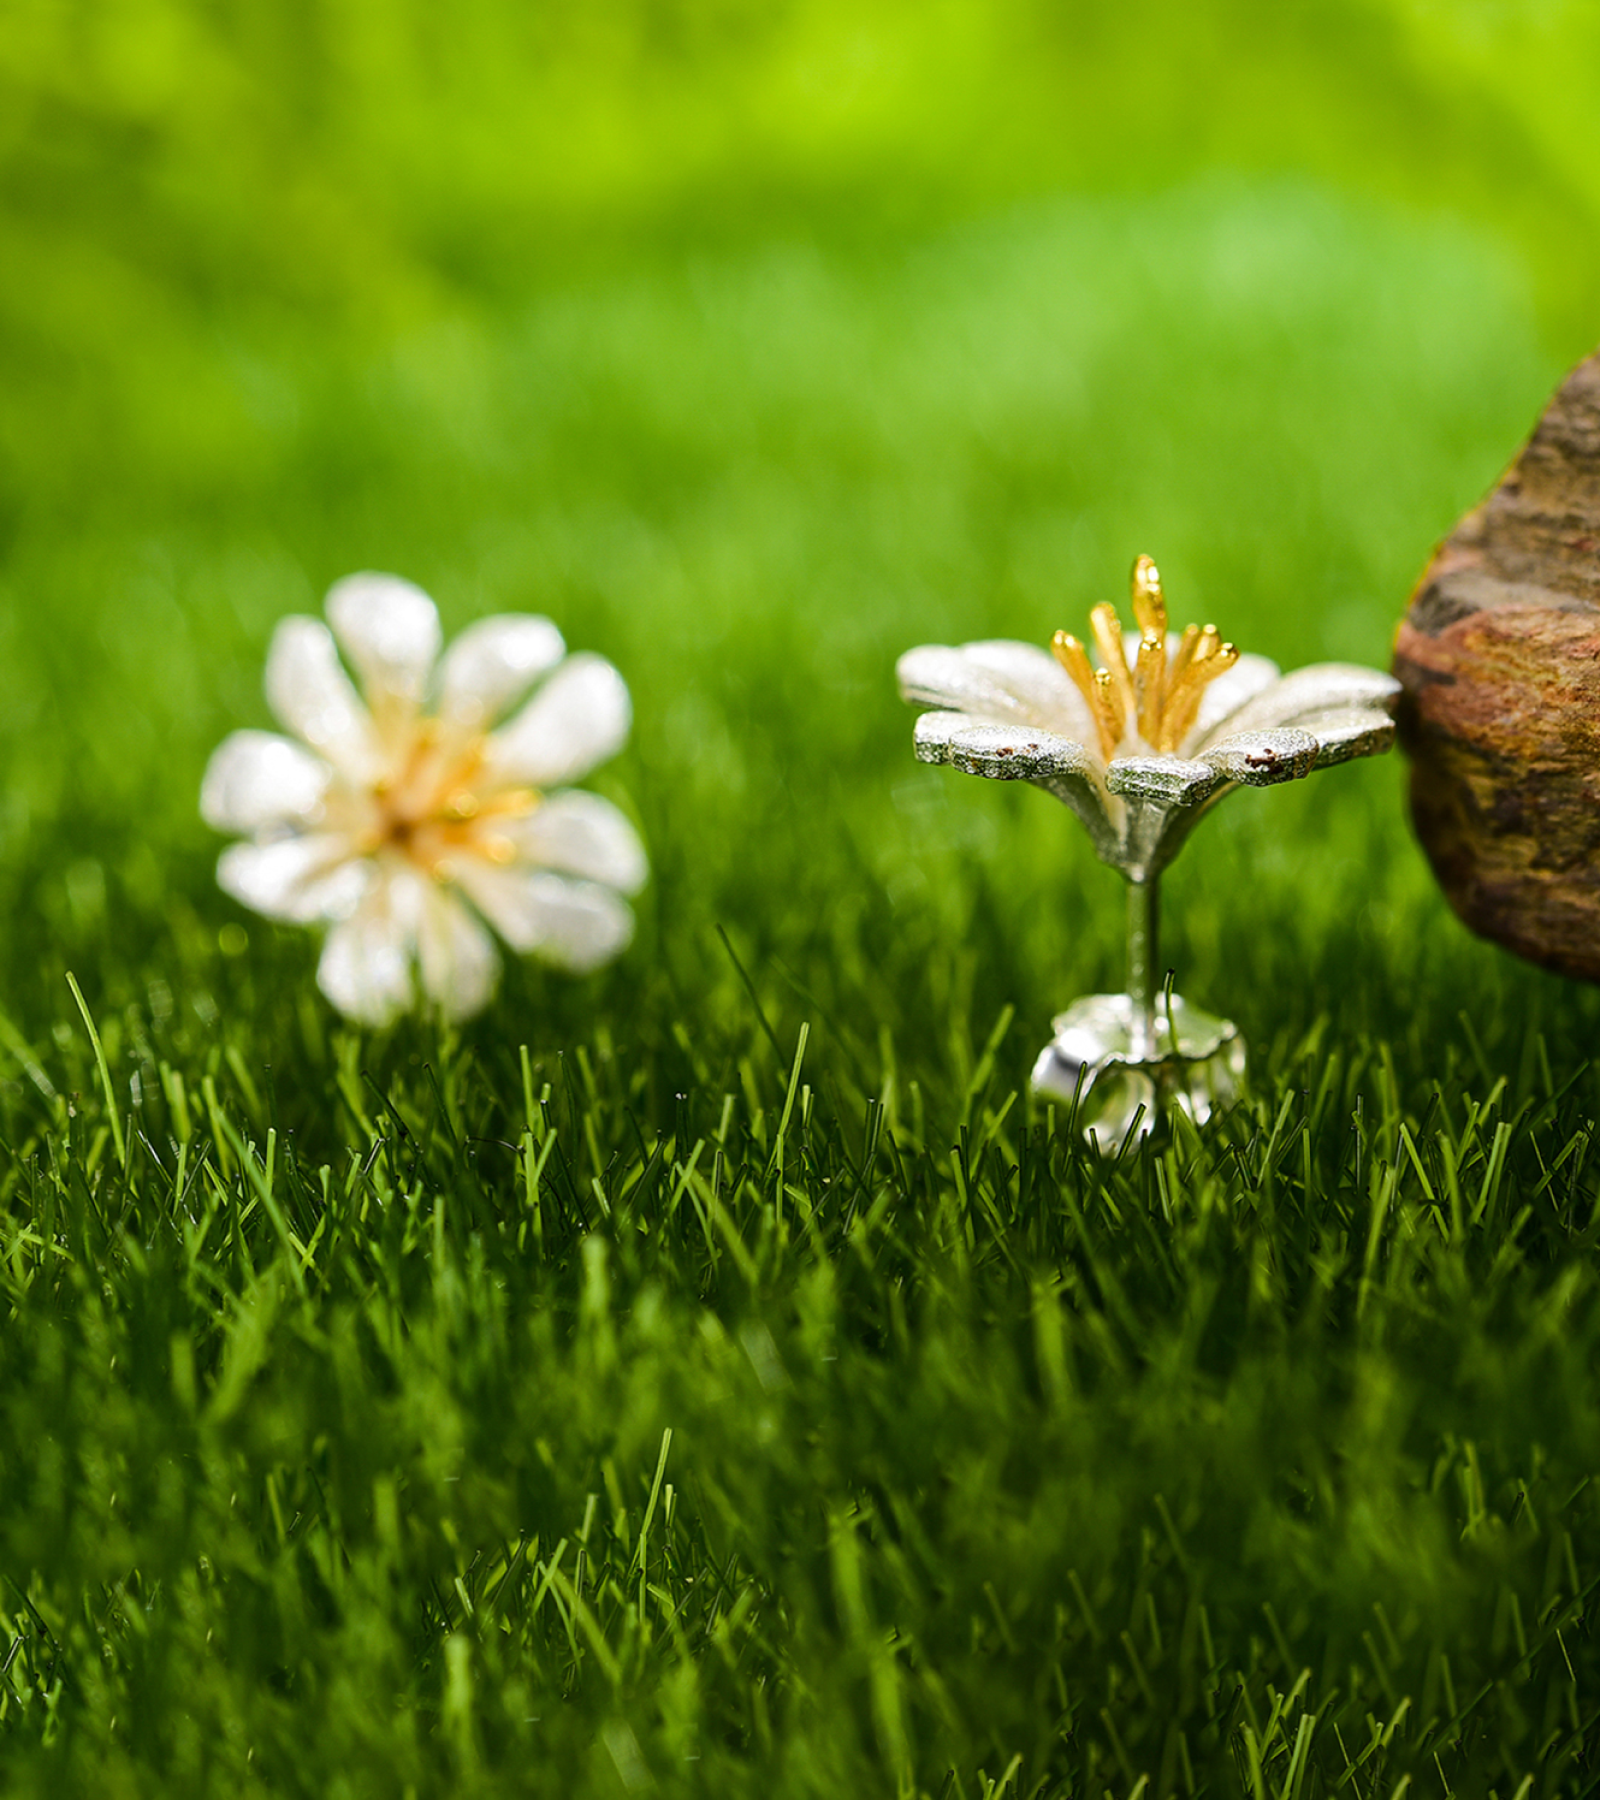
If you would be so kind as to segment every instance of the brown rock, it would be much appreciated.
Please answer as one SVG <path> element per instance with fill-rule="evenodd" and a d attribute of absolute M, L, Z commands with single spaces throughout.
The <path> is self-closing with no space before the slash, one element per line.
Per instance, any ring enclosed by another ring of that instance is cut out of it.
<path fill-rule="evenodd" d="M 1405 688 L 1399 718 L 1400 740 L 1411 757 L 1411 802 L 1416 829 L 1449 901 L 1468 926 L 1527 959 L 1569 975 L 1600 982 L 1600 359 L 1599 353 L 1578 366 L 1556 394 L 1525 449 L 1494 492 L 1444 542 L 1420 581 L 1397 635 L 1393 670 Z"/>

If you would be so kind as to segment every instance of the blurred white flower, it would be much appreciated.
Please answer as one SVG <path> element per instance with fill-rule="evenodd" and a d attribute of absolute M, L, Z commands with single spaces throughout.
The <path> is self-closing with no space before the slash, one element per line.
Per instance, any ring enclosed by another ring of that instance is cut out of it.
<path fill-rule="evenodd" d="M 1098 666 L 1082 642 L 1058 631 L 1050 650 L 1007 639 L 913 649 L 901 657 L 896 670 L 905 699 L 932 709 L 915 721 L 916 757 L 991 778 L 1028 780 L 1063 799 L 1086 826 L 1101 858 L 1135 882 L 1152 881 L 1175 855 L 1197 817 L 1238 785 L 1264 786 L 1302 777 L 1317 768 L 1380 752 L 1391 744 L 1397 681 L 1381 671 L 1344 663 L 1311 665 L 1284 676 L 1270 659 L 1240 653 L 1209 625 L 1171 634 L 1156 566 L 1145 556 L 1136 563 L 1132 588 L 1139 631 L 1124 632 L 1114 606 L 1100 605 L 1090 616 Z"/>
<path fill-rule="evenodd" d="M 624 898 L 644 885 L 648 865 L 636 832 L 610 801 L 566 787 L 622 747 L 632 722 L 628 689 L 612 664 L 589 653 L 566 657 L 561 634 L 547 619 L 517 614 L 487 618 L 466 629 L 443 653 L 438 612 L 426 593 L 397 577 L 360 573 L 336 584 L 324 605 L 329 625 L 301 616 L 281 621 L 269 651 L 265 685 L 269 705 L 292 737 L 247 730 L 229 735 L 210 760 L 201 791 L 201 815 L 215 829 L 244 836 L 219 859 L 218 881 L 231 896 L 275 921 L 330 924 L 317 981 L 335 1007 L 365 1024 L 385 1023 L 424 997 L 455 1019 L 481 1010 L 493 992 L 501 961 L 489 926 L 508 946 L 580 972 L 617 956 L 631 939 L 634 917 Z"/>

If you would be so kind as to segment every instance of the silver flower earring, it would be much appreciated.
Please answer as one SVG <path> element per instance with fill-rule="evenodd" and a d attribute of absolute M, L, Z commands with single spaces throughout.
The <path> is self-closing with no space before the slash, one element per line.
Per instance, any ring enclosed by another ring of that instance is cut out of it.
<path fill-rule="evenodd" d="M 1397 682 L 1384 673 L 1355 665 L 1320 663 L 1283 676 L 1268 658 L 1242 654 L 1209 624 L 1171 634 L 1159 572 L 1149 556 L 1134 563 L 1131 599 L 1139 630 L 1126 633 L 1113 605 L 1095 607 L 1090 626 L 1098 665 L 1082 641 L 1057 631 L 1050 649 L 1007 640 L 915 648 L 901 658 L 896 671 L 904 699 L 931 709 L 916 720 L 916 757 L 989 778 L 1028 780 L 1068 804 L 1089 832 L 1098 855 L 1128 881 L 1127 992 L 1080 998 L 1054 1021 L 1054 1036 L 1037 1059 L 1031 1083 L 1037 1093 L 1078 1102 L 1080 1124 L 1113 1150 L 1141 1116 L 1170 1100 L 1199 1122 L 1236 1096 L 1246 1063 L 1243 1041 L 1232 1023 L 1205 1013 L 1162 985 L 1159 952 L 1159 878 L 1199 818 L 1237 785 L 1267 786 L 1390 747 Z"/>

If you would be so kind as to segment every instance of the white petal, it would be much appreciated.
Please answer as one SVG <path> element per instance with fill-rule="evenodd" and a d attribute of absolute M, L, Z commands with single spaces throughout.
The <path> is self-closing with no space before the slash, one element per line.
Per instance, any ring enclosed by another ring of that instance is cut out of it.
<path fill-rule="evenodd" d="M 200 808 L 203 820 L 216 831 L 251 833 L 275 826 L 309 821 L 317 812 L 332 775 L 330 766 L 295 742 L 273 733 L 245 730 L 232 733 L 212 755 L 202 782 Z"/>
<path fill-rule="evenodd" d="M 939 711 L 922 714 L 914 723 L 914 750 L 919 760 L 949 764 L 966 772 L 998 779 L 1036 780 L 1046 776 L 1067 775 L 1098 780 L 1105 768 L 1099 754 L 1075 738 L 1020 724 L 990 723 L 962 712 Z"/>
<path fill-rule="evenodd" d="M 1258 695 L 1269 689 L 1279 680 L 1280 672 L 1277 664 L 1263 656 L 1245 652 L 1232 668 L 1209 684 L 1204 693 L 1194 726 L 1187 736 L 1187 743 L 1193 745 L 1201 742 L 1220 725 L 1228 723 L 1230 731 L 1237 728 L 1230 722 L 1233 715 Z"/>
<path fill-rule="evenodd" d="M 1220 777 L 1208 762 L 1184 759 L 1176 756 L 1134 757 L 1114 758 L 1105 771 L 1108 791 L 1128 799 L 1149 801 L 1180 808 L 1196 805 L 1217 786 Z"/>
<path fill-rule="evenodd" d="M 631 702 L 620 673 L 602 657 L 580 653 L 561 665 L 532 700 L 488 741 L 487 766 L 491 779 L 550 788 L 580 777 L 622 747 L 631 724 Z"/>
<path fill-rule="evenodd" d="M 323 608 L 342 649 L 359 675 L 368 696 L 375 705 L 386 699 L 414 706 L 422 700 L 443 636 L 433 599 L 412 583 L 391 575 L 360 573 L 341 580 L 330 590 Z"/>
<path fill-rule="evenodd" d="M 355 857 L 352 841 L 340 832 L 294 836 L 267 843 L 238 843 L 225 850 L 218 862 L 217 881 L 227 894 L 268 918 L 300 924 L 349 915 L 357 906 L 371 883 L 371 863 Z"/>
<path fill-rule="evenodd" d="M 483 619 L 470 626 L 452 641 L 443 660 L 440 681 L 440 715 L 452 724 L 471 729 L 486 729 L 509 707 L 523 696 L 536 680 L 558 664 L 565 652 L 561 633 L 549 619 L 528 615 L 505 615 Z"/>
<path fill-rule="evenodd" d="M 494 992 L 500 966 L 500 958 L 489 932 L 453 894 L 434 885 L 425 897 L 416 944 L 423 992 L 452 1019 L 464 1019 L 482 1010 Z"/>
<path fill-rule="evenodd" d="M 629 907 L 607 888 L 589 882 L 573 881 L 551 874 L 496 867 L 476 861 L 458 871 L 458 883 L 503 938 L 518 951 L 531 952 L 577 973 L 592 969 L 618 955 L 632 938 L 633 916 Z"/>
<path fill-rule="evenodd" d="M 1318 741 L 1310 732 L 1288 726 L 1270 730 L 1232 732 L 1207 747 L 1200 760 L 1226 779 L 1249 785 L 1270 785 L 1305 776 L 1317 765 Z"/>
<path fill-rule="evenodd" d="M 616 806 L 597 795 L 571 790 L 554 794 L 528 816 L 505 828 L 505 834 L 515 845 L 520 857 L 528 863 L 601 883 L 627 894 L 638 892 L 648 877 L 648 861 L 635 829 Z"/>
<path fill-rule="evenodd" d="M 926 645 L 905 653 L 896 664 L 901 696 L 914 703 L 964 713 L 998 723 L 1021 723 L 1087 743 L 1095 738 L 1095 728 L 1080 693 L 1052 654 L 1040 647 L 1020 641 L 986 640 L 957 647 Z"/>
<path fill-rule="evenodd" d="M 959 712 L 928 712 L 916 719 L 913 750 L 920 761 L 947 764 L 965 772 L 996 779 L 1023 779 L 1041 787 L 1068 805 L 1085 825 L 1102 860 L 1118 863 L 1120 845 L 1119 829 L 1108 813 L 1104 787 L 1105 767 L 1097 753 L 1074 739 L 1025 726 L 988 724 Z"/>
<path fill-rule="evenodd" d="M 1322 713 L 1353 708 L 1391 709 L 1400 685 L 1390 676 L 1378 670 L 1350 664 L 1326 663 L 1303 667 L 1266 685 L 1215 723 L 1229 734 L 1293 725 Z M 1237 672 L 1236 668 L 1213 685 L 1219 689 Z"/>
<path fill-rule="evenodd" d="M 1342 709 L 1301 719 L 1299 726 L 1317 739 L 1317 767 L 1322 767 L 1383 752 L 1391 746 L 1395 736 L 1395 722 L 1384 710 L 1374 707 Z"/>
<path fill-rule="evenodd" d="M 283 725 L 356 782 L 370 780 L 381 765 L 369 715 L 340 663 L 332 635 L 322 623 L 308 618 L 291 617 L 279 622 L 269 651 L 265 681 L 268 702 Z"/>
<path fill-rule="evenodd" d="M 412 965 L 425 897 L 420 878 L 405 873 L 385 876 L 375 882 L 362 905 L 329 933 L 319 964 L 318 983 L 324 993 L 342 1013 L 362 1023 L 376 1026 L 386 1024 L 414 1003 Z"/>

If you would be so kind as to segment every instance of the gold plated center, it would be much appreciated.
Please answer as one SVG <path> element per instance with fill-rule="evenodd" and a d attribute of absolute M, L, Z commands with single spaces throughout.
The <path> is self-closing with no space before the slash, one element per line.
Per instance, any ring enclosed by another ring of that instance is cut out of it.
<path fill-rule="evenodd" d="M 1141 635 L 1130 667 L 1121 620 L 1115 607 L 1108 603 L 1095 607 L 1090 616 L 1091 634 L 1102 665 L 1096 670 L 1082 641 L 1065 631 L 1056 631 L 1050 648 L 1086 701 L 1098 732 L 1102 754 L 1109 762 L 1130 731 L 1148 750 L 1173 755 L 1195 724 L 1206 686 L 1237 662 L 1240 654 L 1233 644 L 1222 641 L 1215 625 L 1188 626 L 1169 653 L 1167 612 L 1158 567 L 1150 556 L 1140 555 L 1134 565 L 1130 582 L 1132 607 Z"/>
<path fill-rule="evenodd" d="M 431 720 L 419 726 L 398 771 L 373 790 L 376 815 L 369 837 L 369 850 L 389 849 L 404 856 L 437 879 L 448 879 L 452 856 L 464 852 L 499 864 L 515 859 L 515 845 L 494 826 L 528 815 L 540 804 L 540 794 L 529 788 L 480 790 L 486 756 L 486 740 L 480 736 L 465 743 L 444 740 Z"/>

